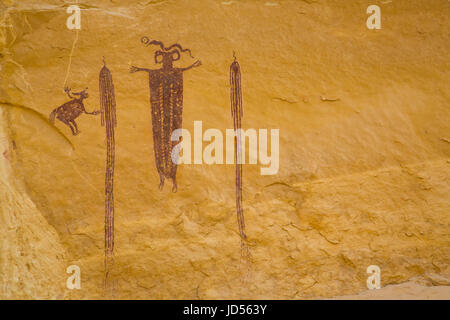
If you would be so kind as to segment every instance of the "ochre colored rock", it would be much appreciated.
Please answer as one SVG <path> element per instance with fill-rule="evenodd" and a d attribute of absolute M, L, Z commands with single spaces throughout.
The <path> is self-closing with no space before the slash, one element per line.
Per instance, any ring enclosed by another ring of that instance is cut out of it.
<path fill-rule="evenodd" d="M 354 295 L 367 289 L 367 266 L 376 265 L 381 268 L 381 286 L 399 284 L 413 278 L 425 279 L 430 286 L 448 286 L 450 254 L 450 140 L 449 75 L 450 47 L 447 0 L 397 1 L 382 3 L 382 29 L 367 30 L 367 1 L 221 1 L 205 0 L 104 2 L 95 0 L 81 2 L 81 31 L 66 29 L 66 2 L 57 0 L 11 0 L 0 3 L 0 298 L 42 298 L 65 299 L 86 298 L 189 299 L 292 299 Z M 148 78 L 146 73 L 129 74 L 130 67 L 159 68 L 154 62 L 155 47 L 142 45 L 142 36 L 191 49 L 194 59 L 185 54 L 174 65 L 185 68 L 200 59 L 202 66 L 184 72 L 183 127 L 193 133 L 193 121 L 202 120 L 204 130 L 215 127 L 223 132 L 234 125 L 230 110 L 229 68 L 234 52 L 241 66 L 244 110 L 242 128 L 280 129 L 280 167 L 277 175 L 260 175 L 260 164 L 243 166 L 243 206 L 251 261 L 242 261 L 235 205 L 235 165 L 178 165 L 178 193 L 172 193 L 170 183 L 160 192 L 153 147 Z M 99 76 L 104 57 L 114 82 L 116 106 L 114 196 L 115 212 L 114 264 L 109 278 L 112 288 L 104 290 L 104 236 L 106 137 L 98 115 L 82 115 L 76 120 L 80 133 L 75 136 L 60 120 L 51 125 L 47 116 L 67 100 L 64 84 L 78 92 L 87 87 L 86 111 L 100 110 Z M 67 266 L 78 265 L 81 270 L 81 289 L 66 289 Z"/>

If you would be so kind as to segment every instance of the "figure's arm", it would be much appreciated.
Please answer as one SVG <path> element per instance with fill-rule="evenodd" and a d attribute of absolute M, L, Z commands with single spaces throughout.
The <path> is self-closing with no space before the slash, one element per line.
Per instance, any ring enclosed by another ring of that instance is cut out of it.
<path fill-rule="evenodd" d="M 87 112 L 85 108 L 83 103 L 81 103 L 82 109 L 83 107 L 83 112 L 90 115 L 96 115 L 100 113 L 102 111 L 98 110 L 95 110 L 91 112 Z"/>
<path fill-rule="evenodd" d="M 149 72 L 153 70 L 149 69 L 143 68 L 134 67 L 136 66 L 131 66 L 130 69 L 130 73 L 133 73 L 141 71 Z"/>
<path fill-rule="evenodd" d="M 195 63 L 188 67 L 180 69 L 183 71 L 186 71 L 195 67 L 198 67 L 202 65 L 201 61 L 199 60 L 198 59 Z"/>
<path fill-rule="evenodd" d="M 100 110 L 96 110 L 92 112 L 88 112 L 85 110 L 83 111 L 87 114 L 94 115 L 98 115 L 101 111 Z"/>

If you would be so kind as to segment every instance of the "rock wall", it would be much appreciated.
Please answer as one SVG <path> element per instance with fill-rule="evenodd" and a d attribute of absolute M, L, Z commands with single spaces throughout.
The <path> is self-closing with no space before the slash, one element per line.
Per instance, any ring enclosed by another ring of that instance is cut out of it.
<path fill-rule="evenodd" d="M 65 271 L 65 264 L 67 257 L 65 250 L 56 231 L 47 221 L 29 197 L 22 184 L 15 179 L 11 168 L 12 146 L 8 137 L 8 122 L 5 118 L 5 112 L 3 107 L 0 111 L 0 143 L 3 153 L 0 159 L 0 268 L 1 299 L 51 299 L 64 297 Z"/>
<path fill-rule="evenodd" d="M 350 295 L 366 290 L 367 266 L 379 265 L 382 286 L 401 283 L 414 277 L 440 279 L 427 285 L 448 285 L 450 252 L 450 173 L 449 42 L 448 0 L 412 1 L 256 1 L 172 0 L 146 1 L 81 1 L 81 31 L 66 28 L 68 2 L 55 0 L 11 0 L 0 3 L 1 20 L 0 57 L 0 174 L 0 298 L 89 298 L 186 299 L 249 298 L 293 299 Z M 203 130 L 234 128 L 230 110 L 229 68 L 234 52 L 241 66 L 244 110 L 243 128 L 280 129 L 279 168 L 277 175 L 260 175 L 260 165 L 243 165 L 243 205 L 251 260 L 242 261 L 235 205 L 235 165 L 202 164 L 180 165 L 177 172 L 178 192 L 172 194 L 170 182 L 160 191 L 154 156 L 148 80 L 146 73 L 129 73 L 130 67 L 157 68 L 153 59 L 156 48 L 140 43 L 143 36 L 190 49 L 195 59 L 184 53 L 174 66 L 187 67 L 199 59 L 202 65 L 184 73 L 183 127 L 193 133 L 195 120 L 203 121 Z M 104 291 L 105 128 L 101 126 L 100 115 L 82 115 L 76 120 L 80 133 L 75 136 L 60 120 L 51 125 L 47 117 L 55 108 L 69 100 L 63 89 L 65 85 L 79 92 L 88 86 L 87 112 L 100 109 L 99 74 L 104 58 L 114 80 L 116 104 L 114 200 L 115 204 L 115 261 L 109 278 L 114 288 Z M 371 4 L 379 5 L 382 12 L 382 30 L 368 30 L 366 8 Z M 81 290 L 66 289 L 66 267 L 77 264 L 81 270 Z"/>

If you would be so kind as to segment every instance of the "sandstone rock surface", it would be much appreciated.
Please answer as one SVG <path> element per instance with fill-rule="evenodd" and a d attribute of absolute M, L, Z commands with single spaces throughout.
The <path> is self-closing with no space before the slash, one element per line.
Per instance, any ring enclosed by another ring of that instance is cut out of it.
<path fill-rule="evenodd" d="M 367 266 L 378 265 L 381 269 L 381 286 L 400 284 L 412 278 L 431 279 L 426 285 L 448 287 L 450 254 L 450 110 L 449 74 L 450 44 L 449 2 L 445 0 L 375 2 L 382 10 L 382 30 L 368 30 L 366 25 L 368 1 L 319 0 L 315 1 L 216 1 L 212 0 L 146 1 L 80 1 L 82 29 L 78 32 L 66 28 L 68 0 L 2 0 L 0 12 L 0 298 L 109 299 L 294 299 L 353 295 L 366 290 Z M 203 130 L 233 128 L 229 98 L 229 66 L 235 53 L 242 68 L 244 103 L 243 128 L 280 128 L 280 167 L 277 175 L 261 176 L 260 165 L 244 164 L 243 203 L 252 263 L 241 263 L 235 207 L 234 165 L 179 165 L 177 194 L 167 186 L 160 192 L 153 151 L 148 79 L 144 73 L 129 74 L 130 65 L 154 69 L 154 49 L 140 44 L 142 35 L 169 44 L 177 42 L 190 49 L 196 60 L 184 55 L 175 65 L 185 67 L 200 59 L 203 65 L 184 74 L 183 127 L 193 132 L 193 121 L 203 120 Z M 100 116 L 83 115 L 76 120 L 81 133 L 75 137 L 61 121 L 51 125 L 47 117 L 53 109 L 67 101 L 63 83 L 77 91 L 88 87 L 87 111 L 99 110 L 98 76 L 104 56 L 114 81 L 117 109 L 117 127 L 115 131 L 115 262 L 112 274 L 114 289 L 104 293 L 104 270 L 105 130 L 100 124 Z M 66 289 L 66 267 L 77 264 L 81 269 L 81 290 Z"/>

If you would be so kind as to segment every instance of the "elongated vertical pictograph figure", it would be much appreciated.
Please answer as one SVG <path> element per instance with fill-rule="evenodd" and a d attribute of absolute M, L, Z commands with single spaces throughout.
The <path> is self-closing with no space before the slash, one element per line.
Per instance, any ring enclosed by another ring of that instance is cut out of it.
<path fill-rule="evenodd" d="M 142 71 L 148 72 L 149 76 L 150 99 L 152 118 L 152 123 L 154 150 L 156 165 L 160 180 L 159 189 L 163 188 L 165 178 L 172 179 L 173 184 L 172 191 L 176 193 L 177 189 L 176 175 L 177 165 L 172 160 L 171 154 L 173 147 L 180 141 L 171 141 L 171 136 L 173 131 L 182 127 L 183 95 L 183 72 L 201 65 L 199 60 L 190 66 L 185 68 L 177 68 L 173 66 L 173 62 L 181 59 L 181 53 L 187 52 L 192 57 L 191 53 L 189 49 L 183 49 L 181 45 L 174 44 L 166 48 L 162 42 L 155 40 L 150 41 L 148 37 L 144 37 L 140 40 L 145 46 L 156 45 L 161 49 L 157 50 L 154 55 L 154 60 L 156 64 L 162 64 L 162 67 L 158 69 L 149 69 L 132 66 L 130 70 L 131 73 Z"/>
<path fill-rule="evenodd" d="M 101 124 L 106 127 L 106 151 L 107 155 L 106 160 L 105 189 L 105 275 L 105 285 L 107 285 L 108 276 L 114 264 L 114 197 L 113 193 L 114 173 L 115 151 L 115 144 L 114 129 L 117 125 L 116 116 L 116 106 L 114 88 L 112 76 L 103 59 L 104 65 L 101 70 L 99 76 L 100 101 L 101 111 Z"/>
<path fill-rule="evenodd" d="M 243 161 L 242 156 L 242 127 L 241 123 L 243 115 L 242 95 L 241 72 L 239 63 L 234 55 L 234 60 L 230 66 L 230 90 L 231 112 L 234 123 L 234 129 L 236 134 L 234 138 L 236 173 L 236 206 L 238 225 L 241 241 L 241 253 L 243 257 L 248 258 L 249 256 L 249 250 L 247 244 L 247 238 L 245 230 L 245 224 L 242 203 L 242 178 L 243 174 L 242 165 Z"/>

